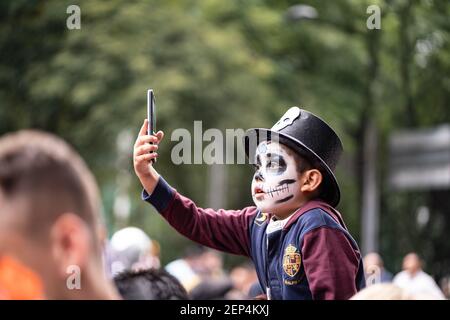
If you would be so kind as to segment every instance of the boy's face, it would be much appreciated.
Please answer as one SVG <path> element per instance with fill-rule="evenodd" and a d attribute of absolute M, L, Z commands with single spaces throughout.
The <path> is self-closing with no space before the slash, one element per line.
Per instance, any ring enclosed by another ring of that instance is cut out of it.
<path fill-rule="evenodd" d="M 276 142 L 264 141 L 258 145 L 255 156 L 255 172 L 252 183 L 252 195 L 254 203 L 261 211 L 278 215 L 289 210 L 295 210 L 299 201 L 300 193 L 300 185 L 297 161 L 291 151 L 285 146 Z"/>

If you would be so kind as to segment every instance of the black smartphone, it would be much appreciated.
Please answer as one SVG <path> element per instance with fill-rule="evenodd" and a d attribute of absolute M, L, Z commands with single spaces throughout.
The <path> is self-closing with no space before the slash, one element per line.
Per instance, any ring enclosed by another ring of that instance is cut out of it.
<path fill-rule="evenodd" d="M 154 93 L 152 89 L 149 89 L 147 93 L 147 111 L 148 127 L 147 131 L 149 135 L 154 135 L 156 132 L 156 126 L 155 105 L 155 97 Z M 156 159 L 155 159 L 150 160 L 154 163 L 155 161 L 156 163 Z"/>
<path fill-rule="evenodd" d="M 147 110 L 148 128 L 147 130 L 149 135 L 151 135 L 155 134 L 155 125 L 156 121 L 155 116 L 155 98 L 154 93 L 152 89 L 149 89 L 147 93 Z"/>

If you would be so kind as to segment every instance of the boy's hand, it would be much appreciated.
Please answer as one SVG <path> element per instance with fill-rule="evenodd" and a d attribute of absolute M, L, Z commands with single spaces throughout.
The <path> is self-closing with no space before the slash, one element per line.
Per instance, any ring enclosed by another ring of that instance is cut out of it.
<path fill-rule="evenodd" d="M 140 130 L 139 134 L 135 143 L 133 155 L 134 165 L 135 172 L 147 193 L 151 194 L 158 183 L 159 175 L 153 167 L 152 163 L 152 159 L 156 159 L 158 156 L 157 151 L 159 142 L 162 140 L 164 135 L 162 131 L 158 131 L 155 135 L 147 135 L 148 120 L 146 118 Z"/>

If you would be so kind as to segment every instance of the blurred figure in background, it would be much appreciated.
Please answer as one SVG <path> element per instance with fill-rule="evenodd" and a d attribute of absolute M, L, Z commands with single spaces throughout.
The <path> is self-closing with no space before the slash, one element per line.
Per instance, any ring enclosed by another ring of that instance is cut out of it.
<path fill-rule="evenodd" d="M 232 300 L 245 300 L 253 298 L 251 291 L 252 287 L 258 280 L 257 275 L 255 269 L 253 265 L 248 263 L 233 268 L 230 273 L 230 277 L 234 285 L 234 289 L 227 294 L 226 298 Z M 259 283 L 256 284 L 259 286 Z"/>
<path fill-rule="evenodd" d="M 194 246 L 188 248 L 182 258 L 173 261 L 166 265 L 165 270 L 179 280 L 188 293 L 196 286 L 201 282 L 201 278 L 194 269 L 198 265 L 197 261 L 204 251 L 203 247 Z"/>
<path fill-rule="evenodd" d="M 392 281 L 393 275 L 388 271 L 384 268 L 384 264 L 382 258 L 378 253 L 373 252 L 366 255 L 363 260 L 364 267 L 366 279 L 366 286 L 372 285 L 378 283 L 384 283 Z"/>
<path fill-rule="evenodd" d="M 389 283 L 376 283 L 378 284 L 373 284 L 367 287 L 359 292 L 353 296 L 350 300 L 415 300 L 413 296 L 409 294 L 403 289 L 393 284 Z"/>
<path fill-rule="evenodd" d="M 94 178 L 81 157 L 64 141 L 53 135 L 37 131 L 27 130 L 6 135 L 0 139 L 0 285 L 2 298 L 93 299 L 112 299 L 120 298 L 112 283 L 106 279 L 102 265 L 99 220 L 100 203 L 98 189 Z"/>
<path fill-rule="evenodd" d="M 217 251 L 207 248 L 202 248 L 203 253 L 198 256 L 197 255 L 198 259 L 194 260 L 196 261 L 193 265 L 193 270 L 203 278 L 214 279 L 218 279 L 222 278 L 226 276 L 223 267 L 223 259 L 222 254 Z"/>
<path fill-rule="evenodd" d="M 170 263 L 166 266 L 166 270 L 181 282 L 191 298 L 195 300 L 216 299 L 223 299 L 227 293 L 233 288 L 233 284 L 230 278 L 226 276 L 222 268 L 223 264 L 222 257 L 217 251 L 196 245 L 187 249 L 185 256 L 181 259 L 176 260 Z"/>
<path fill-rule="evenodd" d="M 157 242 L 152 240 L 145 232 L 138 228 L 134 227 L 126 227 L 114 233 L 106 248 L 106 265 L 110 273 L 113 277 L 119 273 L 128 270 L 138 271 L 152 268 L 157 269 L 160 267 L 159 251 L 159 246 Z"/>
<path fill-rule="evenodd" d="M 446 299 L 450 299 L 450 277 L 448 276 L 441 278 L 440 285 L 441 289 Z"/>
<path fill-rule="evenodd" d="M 187 300 L 188 298 L 187 292 L 177 279 L 164 270 L 158 269 L 150 269 L 146 270 L 141 270 L 137 271 L 127 270 L 115 276 L 114 281 L 122 298 L 126 300 Z"/>
<path fill-rule="evenodd" d="M 394 284 L 405 290 L 409 294 L 414 295 L 418 299 L 424 298 L 429 299 L 429 298 L 436 299 L 445 299 L 443 294 L 432 277 L 422 270 L 422 263 L 420 257 L 415 253 L 408 253 L 403 260 L 403 270 L 394 277 Z"/>

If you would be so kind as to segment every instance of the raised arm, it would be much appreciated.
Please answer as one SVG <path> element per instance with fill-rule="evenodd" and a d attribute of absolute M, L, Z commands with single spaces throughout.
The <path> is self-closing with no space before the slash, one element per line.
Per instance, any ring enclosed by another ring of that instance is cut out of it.
<path fill-rule="evenodd" d="M 156 135 L 147 135 L 147 120 L 145 120 L 140 130 L 139 135 L 134 146 L 133 158 L 135 171 L 144 189 L 142 196 L 143 200 L 151 203 L 164 218 L 179 232 L 190 239 L 206 246 L 230 253 L 249 256 L 250 252 L 249 226 L 257 212 L 256 207 L 249 207 L 242 210 L 218 210 L 198 208 L 193 201 L 181 195 L 168 185 L 166 181 L 161 177 L 154 168 L 151 160 L 158 157 L 156 152 L 163 137 L 163 132 L 159 131 Z"/>
<path fill-rule="evenodd" d="M 152 194 L 150 195 L 144 190 L 142 195 L 142 199 L 152 204 L 157 210 L 169 223 L 173 227 L 181 234 L 194 241 L 201 244 L 218 250 L 234 254 L 250 256 L 250 226 L 254 217 L 258 213 L 256 207 L 248 207 L 241 210 L 223 210 L 205 209 L 197 207 L 193 201 L 181 195 L 168 185 L 164 179 L 160 177 L 157 185 Z"/>

